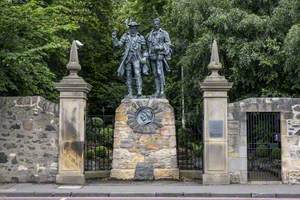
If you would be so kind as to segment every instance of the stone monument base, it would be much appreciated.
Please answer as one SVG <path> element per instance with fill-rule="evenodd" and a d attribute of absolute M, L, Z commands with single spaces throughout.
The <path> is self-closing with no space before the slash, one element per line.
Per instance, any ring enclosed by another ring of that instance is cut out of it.
<path fill-rule="evenodd" d="M 79 175 L 63 174 L 58 174 L 56 177 L 56 183 L 59 184 L 64 184 L 77 185 L 81 185 L 85 184 L 85 176 L 83 174 Z"/>
<path fill-rule="evenodd" d="M 113 178 L 123 180 L 156 180 L 163 179 L 178 180 L 179 178 L 179 169 L 177 168 L 175 169 L 153 169 L 153 173 L 143 172 L 139 172 L 141 173 L 137 175 L 137 170 L 135 169 L 112 169 L 111 172 L 111 178 Z"/>
<path fill-rule="evenodd" d="M 116 111 L 114 135 L 114 140 L 113 161 L 111 173 L 111 178 L 126 180 L 141 180 L 174 179 L 179 179 L 179 170 L 177 166 L 176 136 L 175 129 L 175 121 L 173 109 L 167 99 L 158 99 L 147 98 L 143 99 L 124 99 Z"/>
<path fill-rule="evenodd" d="M 203 174 L 203 184 L 208 185 L 219 185 L 230 184 L 230 178 L 229 174 L 222 174 L 218 173 L 212 174 L 205 173 L 207 174 Z"/>

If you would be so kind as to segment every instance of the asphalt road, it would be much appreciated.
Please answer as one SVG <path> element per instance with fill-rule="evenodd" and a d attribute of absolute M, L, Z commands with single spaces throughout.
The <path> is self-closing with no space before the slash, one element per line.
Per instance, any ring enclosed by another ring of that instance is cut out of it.
<path fill-rule="evenodd" d="M 291 200 L 291 198 L 199 198 L 179 197 L 0 197 L 0 200 L 182 200 L 231 200 L 279 200 Z M 292 198 L 293 199 L 300 199 L 298 198 Z"/>
<path fill-rule="evenodd" d="M 180 200 L 178 199 L 187 200 L 236 200 L 290 200 L 292 199 L 282 198 L 231 198 L 233 197 L 227 198 L 209 198 L 201 197 L 197 198 L 185 197 L 0 197 L 0 200 Z M 294 199 L 299 199 L 297 198 L 291 198 Z"/>

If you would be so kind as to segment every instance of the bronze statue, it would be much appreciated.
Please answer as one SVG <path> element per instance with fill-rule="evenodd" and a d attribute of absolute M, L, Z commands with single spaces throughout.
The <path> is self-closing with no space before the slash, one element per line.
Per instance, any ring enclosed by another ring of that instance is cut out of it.
<path fill-rule="evenodd" d="M 126 75 L 126 82 L 128 89 L 128 93 L 127 98 L 133 98 L 132 85 L 132 80 L 134 77 L 137 88 L 137 97 L 142 97 L 142 74 L 148 74 L 148 68 L 146 64 L 146 59 L 147 55 L 146 48 L 146 40 L 142 35 L 138 33 L 138 24 L 132 20 L 128 25 L 130 31 L 122 35 L 120 40 L 117 39 L 117 34 L 115 30 L 112 34 L 113 42 L 113 47 L 125 47 L 125 51 L 124 51 L 122 60 L 117 72 L 120 77 Z"/>
<path fill-rule="evenodd" d="M 149 56 L 150 63 L 155 79 L 155 83 L 156 91 L 154 95 L 155 97 L 164 98 L 165 98 L 164 90 L 165 82 L 165 71 L 170 71 L 169 64 L 168 66 L 167 60 L 170 60 L 172 51 L 170 45 L 171 47 L 171 43 L 168 32 L 164 30 L 160 27 L 160 20 L 161 19 L 157 18 L 153 20 L 153 25 L 154 27 L 148 35 L 147 37 L 147 41 Z"/>

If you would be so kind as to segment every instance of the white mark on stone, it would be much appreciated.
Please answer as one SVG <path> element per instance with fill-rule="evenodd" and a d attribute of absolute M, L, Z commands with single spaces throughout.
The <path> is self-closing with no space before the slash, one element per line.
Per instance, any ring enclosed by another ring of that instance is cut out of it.
<path fill-rule="evenodd" d="M 18 171 L 25 171 L 29 169 L 23 165 L 19 165 L 18 167 Z"/>
<path fill-rule="evenodd" d="M 56 170 L 58 166 L 58 164 L 54 162 L 52 164 L 51 162 L 50 169 L 52 170 Z"/>
<path fill-rule="evenodd" d="M 10 152 L 9 157 L 15 158 L 13 157 L 16 157 L 16 153 L 11 153 Z"/>
<path fill-rule="evenodd" d="M 39 173 L 45 170 L 46 168 L 44 166 L 40 166 L 40 164 L 36 164 L 36 172 Z"/>

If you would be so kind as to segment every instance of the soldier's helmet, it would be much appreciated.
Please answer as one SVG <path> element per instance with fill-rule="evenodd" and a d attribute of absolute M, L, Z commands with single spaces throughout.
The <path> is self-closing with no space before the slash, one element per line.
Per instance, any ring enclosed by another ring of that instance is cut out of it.
<path fill-rule="evenodd" d="M 128 25 L 128 27 L 136 27 L 140 25 L 136 22 L 134 21 L 131 21 Z"/>

